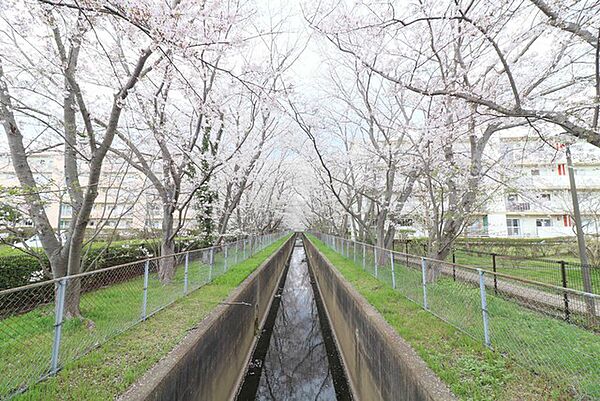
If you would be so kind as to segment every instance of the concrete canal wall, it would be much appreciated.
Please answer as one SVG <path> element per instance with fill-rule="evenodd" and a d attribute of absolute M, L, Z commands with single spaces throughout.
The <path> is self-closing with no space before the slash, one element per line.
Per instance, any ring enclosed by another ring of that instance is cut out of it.
<path fill-rule="evenodd" d="M 426 365 L 407 342 L 403 340 L 375 309 L 348 283 L 337 270 L 317 249 L 309 240 L 304 241 L 310 269 L 314 276 L 329 319 L 355 400 L 365 401 L 443 401 L 456 399 L 447 387 Z"/>
<path fill-rule="evenodd" d="M 171 353 L 151 369 L 135 384 L 126 393 L 120 400 L 135 401 L 215 401 L 232 399 L 246 370 L 248 360 L 252 352 L 257 336 L 269 309 L 273 296 L 294 246 L 295 236 L 291 237 L 286 243 L 247 278 L 222 304 L 218 306 L 192 331 L 182 341 Z"/>

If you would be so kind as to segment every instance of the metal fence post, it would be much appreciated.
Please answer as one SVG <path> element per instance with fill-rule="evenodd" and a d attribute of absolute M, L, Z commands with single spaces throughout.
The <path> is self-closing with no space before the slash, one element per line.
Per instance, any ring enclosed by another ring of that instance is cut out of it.
<path fill-rule="evenodd" d="M 353 258 L 355 264 L 356 262 L 356 241 L 353 241 Z"/>
<path fill-rule="evenodd" d="M 421 257 L 422 278 L 423 296 L 423 305 L 425 310 L 429 309 L 428 305 L 427 292 L 427 281 L 426 277 L 427 263 L 425 258 Z"/>
<path fill-rule="evenodd" d="M 246 244 L 247 240 L 245 238 L 243 241 L 243 258 L 245 261 L 246 257 Z"/>
<path fill-rule="evenodd" d="M 228 265 L 227 267 L 228 257 L 228 246 L 229 245 L 225 244 L 224 249 L 224 272 L 227 271 Z"/>
<path fill-rule="evenodd" d="M 189 258 L 189 251 L 185 256 L 184 275 L 184 286 L 183 293 L 186 294 L 187 294 L 188 290 L 188 278 Z"/>
<path fill-rule="evenodd" d="M 498 272 L 497 271 L 496 268 L 496 254 L 494 253 L 492 253 L 492 269 L 494 273 Z M 497 279 L 496 275 L 495 273 L 493 279 L 494 285 L 494 292 L 497 296 Z"/>
<path fill-rule="evenodd" d="M 456 281 L 456 257 L 454 249 L 452 252 L 452 267 L 453 281 Z"/>
<path fill-rule="evenodd" d="M 366 251 L 366 246 L 363 242 L 363 255 L 362 253 L 363 259 L 363 270 L 367 269 L 366 268 L 366 255 L 365 257 Z"/>
<path fill-rule="evenodd" d="M 374 261 L 374 274 L 377 279 L 378 277 L 378 264 L 377 251 L 377 247 L 375 246 L 373 247 Z"/>
<path fill-rule="evenodd" d="M 214 247 L 212 247 L 211 249 L 210 247 L 209 262 L 209 282 L 212 281 L 212 276 L 214 261 Z"/>
<path fill-rule="evenodd" d="M 54 335 L 51 358 L 51 374 L 55 374 L 58 370 L 59 356 L 64 312 L 65 296 L 66 292 L 67 280 L 62 278 L 58 283 L 55 302 L 55 314 Z"/>
<path fill-rule="evenodd" d="M 561 260 L 560 265 L 562 280 L 562 287 L 566 289 L 568 286 L 566 270 L 566 264 L 563 260 L 562 262 Z M 565 320 L 568 321 L 570 320 L 569 299 L 567 291 L 563 292 L 563 298 L 565 310 Z"/>
<path fill-rule="evenodd" d="M 394 255 L 393 251 L 390 251 L 390 258 L 391 268 L 392 284 L 392 288 L 395 289 L 396 289 L 395 269 L 394 256 Z"/>
<path fill-rule="evenodd" d="M 235 255 L 234 260 L 236 265 L 238 263 L 239 255 L 239 241 L 238 239 L 235 243 Z"/>
<path fill-rule="evenodd" d="M 148 292 L 149 270 L 149 260 L 146 260 L 144 270 L 144 275 L 143 296 L 142 307 L 141 320 L 145 320 L 147 316 L 147 302 Z"/>
<path fill-rule="evenodd" d="M 484 276 L 484 271 L 481 269 L 477 269 L 479 274 L 479 282 L 480 290 L 481 304 L 483 319 L 484 340 L 487 347 L 491 347 L 491 344 L 489 332 L 489 316 L 488 312 L 486 292 Z"/>

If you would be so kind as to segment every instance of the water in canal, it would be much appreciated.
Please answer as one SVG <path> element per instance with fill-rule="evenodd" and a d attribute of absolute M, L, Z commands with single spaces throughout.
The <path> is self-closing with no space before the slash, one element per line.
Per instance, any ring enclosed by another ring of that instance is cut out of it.
<path fill-rule="evenodd" d="M 325 315 L 318 308 L 304 250 L 299 239 L 292 254 L 286 278 L 281 283 L 270 313 L 252 358 L 246 379 L 238 396 L 238 400 L 284 401 L 307 401 L 350 400 L 346 381 Z"/>

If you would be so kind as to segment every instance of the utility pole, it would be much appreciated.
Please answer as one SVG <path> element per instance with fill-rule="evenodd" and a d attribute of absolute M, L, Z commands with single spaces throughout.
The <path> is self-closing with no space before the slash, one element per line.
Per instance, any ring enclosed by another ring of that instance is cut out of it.
<path fill-rule="evenodd" d="M 577 241 L 578 243 L 579 252 L 584 291 L 588 293 L 593 293 L 590 274 L 589 261 L 588 261 L 584 234 L 583 229 L 576 186 L 572 158 L 570 148 L 567 144 L 566 149 L 566 156 L 570 188 L 573 206 L 573 217 L 575 221 Z M 586 303 L 588 310 L 591 315 L 592 319 L 595 319 L 595 304 L 593 298 L 586 298 Z"/>

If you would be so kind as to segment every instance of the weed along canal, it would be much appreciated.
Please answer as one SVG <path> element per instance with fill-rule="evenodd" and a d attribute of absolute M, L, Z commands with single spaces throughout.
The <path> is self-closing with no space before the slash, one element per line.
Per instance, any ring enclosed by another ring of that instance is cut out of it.
<path fill-rule="evenodd" d="M 237 397 L 237 401 L 256 400 L 290 401 L 319 400 L 352 400 L 349 388 L 323 307 L 313 280 L 309 271 L 302 239 L 298 238 L 289 262 L 273 301 L 253 354 L 248 364 L 248 370 Z"/>

